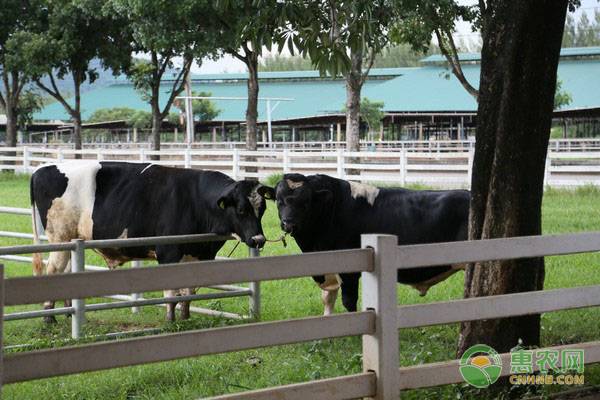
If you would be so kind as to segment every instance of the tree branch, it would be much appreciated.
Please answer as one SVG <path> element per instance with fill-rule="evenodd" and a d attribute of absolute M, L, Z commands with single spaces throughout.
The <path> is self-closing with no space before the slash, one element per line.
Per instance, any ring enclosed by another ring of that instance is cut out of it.
<path fill-rule="evenodd" d="M 72 108 L 66 101 L 59 91 L 51 71 L 48 74 L 50 78 L 52 89 L 48 87 L 41 82 L 39 78 L 37 78 L 34 80 L 38 87 L 39 87 L 46 92 L 56 99 L 67 111 L 72 117 L 75 114 Z"/>
<path fill-rule="evenodd" d="M 161 113 L 161 119 L 166 118 L 172 104 L 175 99 L 183 90 L 185 86 L 185 77 L 190 71 L 193 60 L 191 57 L 185 61 L 183 66 L 181 70 L 175 80 L 173 84 L 173 89 L 171 92 L 166 104 Z"/>
<path fill-rule="evenodd" d="M 446 32 L 446 34 L 450 48 L 450 51 L 446 46 L 443 39 L 443 36 L 440 29 L 438 27 L 434 30 L 440 49 L 440 50 L 450 65 L 453 73 L 467 92 L 477 100 L 479 93 L 468 81 L 464 75 L 460 62 L 455 44 L 453 40 L 452 35 Z"/>
<path fill-rule="evenodd" d="M 372 49 L 369 50 L 369 55 L 367 59 L 368 60 L 367 65 L 368 65 L 366 69 L 361 73 L 360 84 L 362 88 L 362 86 L 367 78 L 372 67 L 374 63 L 376 56 L 375 51 Z"/>
<path fill-rule="evenodd" d="M 3 97 L 1 91 L 0 94 L 0 104 L 6 111 L 6 104 L 10 99 L 10 95 L 8 81 L 7 71 L 4 69 L 2 71 L 2 78 L 4 87 L 6 91 L 6 97 Z"/>

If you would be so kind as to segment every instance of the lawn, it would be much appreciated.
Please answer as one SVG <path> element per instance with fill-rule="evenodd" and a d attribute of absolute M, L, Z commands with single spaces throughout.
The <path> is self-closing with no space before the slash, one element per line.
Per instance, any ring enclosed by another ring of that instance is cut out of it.
<path fill-rule="evenodd" d="M 48 379 L 6 386 L 3 390 L 6 399 L 172 399 L 195 398 L 361 372 L 361 337 L 350 337 L 211 356 Z M 589 231 L 600 231 L 600 191 L 592 187 L 574 191 L 550 190 L 545 193 L 543 211 L 544 233 L 559 233 Z M 170 323 L 164 321 L 164 308 L 145 306 L 139 314 L 133 314 L 127 309 L 88 313 L 87 335 L 145 328 L 155 328 L 167 332 L 227 325 L 239 322 L 196 315 L 190 321 Z M 321 315 L 322 309 L 319 292 L 310 278 L 266 282 L 262 284 L 263 321 Z M 458 331 L 458 324 L 444 326 L 402 330 L 399 335 L 401 365 L 411 365 L 453 359 Z M 543 316 L 542 340 L 544 345 L 600 340 L 600 308 L 592 308 L 547 314 Z M 548 258 L 545 288 L 555 288 L 600 284 L 600 253 Z M 59 317 L 56 326 L 47 327 L 38 319 L 5 323 L 4 346 L 28 344 L 35 348 L 69 345 L 70 319 Z M 419 297 L 416 291 L 406 286 L 399 286 L 398 303 L 411 304 L 462 298 L 462 272 L 431 289 L 426 298 Z M 0 174 L 0 206 L 29 207 L 28 178 Z M 482 398 L 485 393 L 471 390 L 464 385 L 453 385 L 403 393 L 403 399 L 430 399 Z M 202 302 L 202 305 L 231 312 L 248 313 L 248 302 L 246 298 Z M 31 232 L 29 217 L 1 215 L 0 230 Z M 281 235 L 275 208 L 271 202 L 262 223 L 268 239 Z M 268 243 L 262 255 L 294 254 L 300 252 L 293 240 L 289 240 L 286 249 L 280 243 Z M 31 265 L 6 261 L 6 276 L 31 275 Z M 586 385 L 600 385 L 600 366 L 586 368 Z M 103 265 L 99 257 L 89 251 L 85 259 L 88 264 Z M 0 245 L 25 244 L 24 240 L 0 238 Z M 245 257 L 246 250 L 240 246 L 234 253 L 234 257 Z M 18 309 L 34 309 L 39 306 L 9 307 L 7 313 Z M 220 255 L 227 255 L 234 243 L 227 243 Z M 553 387 L 543 389 L 546 393 L 566 388 Z M 342 305 L 338 302 L 337 311 L 342 312 Z"/>

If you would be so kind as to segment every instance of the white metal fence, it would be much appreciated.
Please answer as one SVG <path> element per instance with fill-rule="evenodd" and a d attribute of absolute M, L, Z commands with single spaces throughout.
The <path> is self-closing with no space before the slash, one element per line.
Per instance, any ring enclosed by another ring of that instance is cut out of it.
<path fill-rule="evenodd" d="M 396 184 L 424 184 L 437 187 L 469 187 L 472 173 L 474 150 L 472 141 L 441 142 L 428 142 L 404 142 L 400 147 L 376 148 L 372 151 L 348 152 L 342 149 L 318 151 L 282 149 L 263 149 L 256 151 L 233 149 L 208 149 L 176 148 L 153 151 L 144 148 L 110 149 L 97 148 L 78 151 L 64 148 L 32 147 L 0 148 L 0 169 L 30 172 L 43 163 L 61 162 L 79 155 L 85 159 L 112 161 L 147 162 L 151 156 L 160 156 L 160 161 L 152 161 L 160 165 L 217 170 L 225 173 L 236 179 L 253 177 L 263 179 L 273 174 L 295 172 L 308 174 L 322 173 L 345 179 L 352 179 L 366 182 Z M 571 187 L 589 184 L 600 185 L 600 141 L 552 141 L 547 159 L 545 174 L 545 185 L 556 187 Z M 3 151 L 12 151 L 16 155 L 6 155 Z M 254 168 L 256 172 L 248 171 Z"/>
<path fill-rule="evenodd" d="M 457 148 L 461 149 L 474 147 L 474 138 L 465 140 L 413 140 L 391 141 L 370 141 L 364 140 L 360 141 L 361 150 L 367 151 L 375 149 L 379 151 L 401 151 L 402 149 L 428 151 L 452 151 Z M 308 151 L 319 151 L 343 149 L 347 146 L 345 141 L 295 141 L 267 142 L 259 141 L 257 145 L 258 149 L 273 150 L 280 150 L 284 149 Z M 550 139 L 549 148 L 554 151 L 570 152 L 575 151 L 600 151 L 600 138 L 583 138 L 579 139 Z M 94 149 L 98 148 L 113 149 L 143 149 L 151 150 L 151 143 L 147 142 L 121 141 L 123 142 L 103 142 L 83 143 L 83 149 Z M 245 149 L 247 143 L 239 141 L 203 142 L 192 142 L 189 147 L 193 149 Z M 18 147 L 44 147 L 74 149 L 73 143 L 47 142 L 49 143 L 23 143 Z M 161 149 L 183 149 L 188 147 L 188 143 L 178 142 L 161 142 Z"/>
<path fill-rule="evenodd" d="M 397 305 L 396 270 L 401 269 L 502 259 L 510 259 L 600 251 L 600 232 L 576 234 L 402 246 L 397 246 L 396 237 L 388 235 L 363 235 L 361 249 L 223 261 L 212 261 L 135 269 L 72 274 L 60 276 L 4 279 L 0 297 L 6 306 L 38 303 L 47 299 L 81 298 L 119 293 L 139 292 L 174 287 L 205 286 L 250 281 L 262 281 L 323 274 L 362 272 L 362 311 L 321 317 L 314 317 L 190 331 L 87 345 L 26 352 L 5 355 L 2 361 L 2 383 L 7 384 L 48 377 L 198 356 L 346 336 L 363 335 L 363 373 L 222 396 L 218 399 L 345 399 L 367 397 L 378 399 L 397 399 L 401 390 L 428 387 L 463 382 L 458 366 L 458 360 L 399 368 L 398 329 L 540 313 L 600 305 L 600 285 L 484 297 L 416 305 Z M 575 348 L 585 350 L 585 364 L 600 362 L 600 340 L 547 348 L 553 350 Z M 510 354 L 502 354 L 503 364 L 501 376 L 510 375 Z M 83 246 L 80 242 L 55 245 L 74 251 Z M 46 250 L 48 246 L 37 246 L 36 251 Z"/>
<path fill-rule="evenodd" d="M 45 310 L 24 311 L 4 314 L 3 321 L 10 321 L 60 315 L 73 315 L 72 322 L 71 336 L 75 339 L 79 338 L 86 312 L 125 308 L 131 307 L 134 313 L 139 311 L 139 307 L 151 305 L 163 305 L 167 303 L 177 301 L 207 300 L 245 296 L 249 296 L 249 315 L 244 315 L 199 307 L 190 307 L 190 311 L 197 313 L 234 319 L 260 319 L 260 282 L 251 282 L 247 288 L 233 285 L 215 285 L 208 287 L 216 292 L 172 297 L 144 298 L 142 293 L 122 294 L 115 294 L 105 297 L 120 301 L 85 305 L 75 300 L 68 306 Z M 46 251 L 71 250 L 71 272 L 94 271 L 109 271 L 106 267 L 85 264 L 85 249 L 91 249 L 111 247 L 130 247 L 142 244 L 171 244 L 226 240 L 234 239 L 230 237 L 221 237 L 209 234 L 187 235 L 165 237 L 139 238 L 133 240 L 112 240 L 74 241 L 65 246 L 46 245 Z M 16 262 L 22 262 L 31 266 L 32 257 L 21 255 L 30 253 L 35 246 L 15 246 L 11 247 L 0 247 L 0 259 Z M 25 215 L 31 216 L 31 210 L 27 209 L 7 207 L 0 207 L 0 214 Z M 33 235 L 29 233 L 6 231 L 0 231 L 0 237 L 27 239 L 33 239 Z M 249 248 L 249 257 L 259 257 L 259 251 L 254 248 Z M 132 268 L 139 268 L 143 266 L 142 260 L 132 261 Z M 47 237 L 43 236 L 39 239 L 46 241 Z M 48 260 L 42 260 L 45 265 Z"/>

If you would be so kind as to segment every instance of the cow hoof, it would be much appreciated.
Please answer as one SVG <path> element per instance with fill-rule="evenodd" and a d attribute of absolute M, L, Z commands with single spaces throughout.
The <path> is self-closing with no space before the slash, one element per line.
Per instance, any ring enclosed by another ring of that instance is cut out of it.
<path fill-rule="evenodd" d="M 57 322 L 56 318 L 53 316 L 44 316 L 43 319 L 44 323 L 49 324 L 56 324 Z"/>

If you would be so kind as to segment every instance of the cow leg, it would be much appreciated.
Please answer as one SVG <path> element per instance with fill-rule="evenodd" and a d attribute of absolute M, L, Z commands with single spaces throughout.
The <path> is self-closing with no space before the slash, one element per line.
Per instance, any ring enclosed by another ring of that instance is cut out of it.
<path fill-rule="evenodd" d="M 51 275 L 59 273 L 63 273 L 66 269 L 70 261 L 70 256 L 69 252 L 51 252 L 49 256 L 47 267 L 47 274 Z M 46 309 L 54 309 L 55 305 L 55 301 L 45 301 L 43 308 Z M 57 323 L 55 316 L 44 316 L 43 319 L 45 323 Z"/>
<path fill-rule="evenodd" d="M 180 314 L 180 319 L 182 320 L 186 320 L 190 318 L 190 301 L 183 301 L 179 303 L 181 304 Z M 191 288 L 187 288 L 185 289 L 181 289 L 182 295 L 187 296 L 187 295 L 191 295 L 195 293 L 195 290 Z"/>
<path fill-rule="evenodd" d="M 324 280 L 319 279 L 318 284 L 321 289 L 321 297 L 324 307 L 324 311 L 323 315 L 327 316 L 333 314 L 334 310 L 335 304 L 340 286 L 341 281 L 338 275 L 334 274 L 329 274 L 324 276 Z"/>
<path fill-rule="evenodd" d="M 335 304 L 338 294 L 338 290 L 321 290 L 321 296 L 324 308 L 323 316 L 327 316 L 334 313 Z"/>
<path fill-rule="evenodd" d="M 352 312 L 358 311 L 357 310 L 359 280 L 360 274 L 342 274 L 341 277 L 342 282 L 341 286 L 342 294 L 342 302 L 347 311 Z"/>
<path fill-rule="evenodd" d="M 166 316 L 166 320 L 170 322 L 174 322 L 176 318 L 175 313 L 177 302 L 168 302 L 167 304 L 166 302 L 167 311 Z M 178 291 L 172 290 L 166 290 L 162 293 L 164 293 L 164 297 L 175 297 L 178 293 Z"/>

